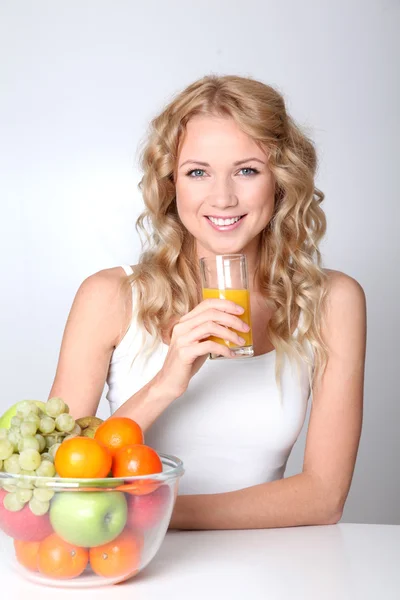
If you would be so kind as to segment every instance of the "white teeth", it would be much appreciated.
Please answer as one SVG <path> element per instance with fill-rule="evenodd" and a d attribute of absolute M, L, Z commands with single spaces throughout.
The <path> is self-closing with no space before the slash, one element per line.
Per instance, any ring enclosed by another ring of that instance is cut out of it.
<path fill-rule="evenodd" d="M 236 222 L 240 219 L 240 216 L 234 218 L 226 219 L 218 218 L 218 219 L 208 216 L 209 220 L 211 220 L 211 222 L 219 226 L 225 226 L 230 225 Z"/>

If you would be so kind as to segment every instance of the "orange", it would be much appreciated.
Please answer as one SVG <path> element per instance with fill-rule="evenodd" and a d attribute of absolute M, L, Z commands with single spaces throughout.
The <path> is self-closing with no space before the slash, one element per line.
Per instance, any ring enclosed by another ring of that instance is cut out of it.
<path fill-rule="evenodd" d="M 144 435 L 142 430 L 138 423 L 127 417 L 111 417 L 102 423 L 96 430 L 94 438 L 108 448 L 112 456 L 114 456 L 117 450 L 127 445 L 144 443 Z"/>
<path fill-rule="evenodd" d="M 88 563 L 89 555 L 87 549 L 67 543 L 61 538 L 57 534 L 53 533 L 42 541 L 39 545 L 38 558 L 38 570 L 44 575 L 58 579 L 71 579 L 79 576 L 85 569 Z"/>
<path fill-rule="evenodd" d="M 137 444 L 123 447 L 117 451 L 113 458 L 112 471 L 113 477 L 120 478 L 135 476 L 144 476 L 162 472 L 163 468 L 161 460 L 154 449 L 144 444 Z M 159 486 L 158 482 L 152 482 L 148 480 L 140 480 L 123 485 L 124 491 L 140 494 L 145 494 L 150 493 Z"/>
<path fill-rule="evenodd" d="M 143 545 L 143 538 L 141 534 L 133 532 L 129 530 L 124 530 L 117 538 L 110 542 L 101 546 L 90 548 L 89 553 L 90 564 L 94 572 L 98 575 L 105 577 L 120 577 L 126 579 L 136 574 L 140 566 L 140 558 Z"/>
<path fill-rule="evenodd" d="M 58 449 L 56 453 L 54 462 L 56 471 L 60 477 L 81 478 L 103 478 L 107 477 L 111 470 L 112 458 L 108 449 L 93 438 L 78 436 L 63 441 Z"/>
<path fill-rule="evenodd" d="M 38 559 L 38 553 L 40 542 L 34 541 L 28 541 L 14 540 L 14 544 L 15 552 L 18 562 L 26 568 L 32 571 L 37 571 L 38 569 L 37 563 Z"/>

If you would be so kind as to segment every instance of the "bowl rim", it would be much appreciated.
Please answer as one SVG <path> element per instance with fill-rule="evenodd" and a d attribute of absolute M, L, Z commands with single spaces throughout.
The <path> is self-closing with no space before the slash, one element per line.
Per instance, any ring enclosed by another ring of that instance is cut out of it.
<path fill-rule="evenodd" d="M 96 478 L 78 478 L 48 477 L 35 475 L 13 474 L 0 471 L 0 481 L 22 481 L 31 482 L 41 481 L 41 487 L 77 489 L 83 487 L 84 484 L 90 487 L 96 488 L 97 486 L 103 490 L 106 488 L 111 490 L 118 486 L 122 486 L 139 481 L 164 482 L 175 479 L 182 476 L 185 472 L 183 461 L 177 457 L 173 455 L 157 452 L 163 464 L 171 467 L 170 469 L 157 473 L 147 475 L 131 476 L 115 478 L 114 477 Z M 106 484 L 112 482 L 108 488 Z M 2 489 L 0 484 L 0 490 Z"/>

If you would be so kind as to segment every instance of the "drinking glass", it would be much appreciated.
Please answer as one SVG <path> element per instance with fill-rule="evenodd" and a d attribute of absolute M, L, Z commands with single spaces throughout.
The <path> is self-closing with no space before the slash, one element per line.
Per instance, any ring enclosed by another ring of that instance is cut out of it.
<path fill-rule="evenodd" d="M 244 308 L 244 313 L 237 316 L 251 327 L 248 332 L 241 331 L 237 333 L 246 340 L 242 346 L 215 336 L 210 336 L 210 340 L 227 346 L 234 351 L 237 356 L 246 357 L 250 357 L 254 356 L 253 342 L 251 325 L 250 302 L 250 294 L 248 280 L 248 270 L 246 256 L 243 254 L 226 254 L 210 257 L 204 257 L 200 259 L 200 268 L 203 299 L 214 298 L 218 298 L 230 300 Z M 225 358 L 219 354 L 210 353 L 210 359 Z"/>

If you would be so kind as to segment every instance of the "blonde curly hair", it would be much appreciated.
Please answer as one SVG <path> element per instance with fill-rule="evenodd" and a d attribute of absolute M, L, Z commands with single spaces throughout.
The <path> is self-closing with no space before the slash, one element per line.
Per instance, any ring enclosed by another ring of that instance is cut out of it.
<path fill-rule="evenodd" d="M 143 176 L 139 184 L 146 207 L 135 223 L 138 233 L 145 236 L 139 261 L 126 283 L 135 286 L 137 297 L 137 324 L 142 327 L 143 341 L 149 333 L 151 342 L 147 350 L 147 358 L 175 321 L 195 307 L 202 300 L 195 238 L 185 229 L 179 218 L 176 205 L 174 180 L 180 145 L 188 121 L 195 115 L 223 116 L 232 118 L 269 156 L 269 166 L 275 178 L 275 207 L 273 216 L 261 234 L 256 275 L 267 307 L 274 309 L 266 330 L 276 351 L 276 377 L 279 386 L 283 355 L 305 361 L 309 367 L 310 385 L 318 385 L 327 364 L 327 349 L 321 336 L 327 276 L 321 265 L 321 256 L 318 245 L 326 230 L 325 215 L 320 205 L 325 195 L 313 185 L 318 160 L 313 143 L 300 129 L 287 112 L 282 95 L 272 87 L 249 77 L 208 75 L 196 81 L 174 97 L 161 113 L 152 120 L 141 158 Z M 302 318 L 296 336 L 292 336 L 292 324 L 297 323 L 301 312 Z M 311 357 L 305 346 L 311 346 Z"/>

